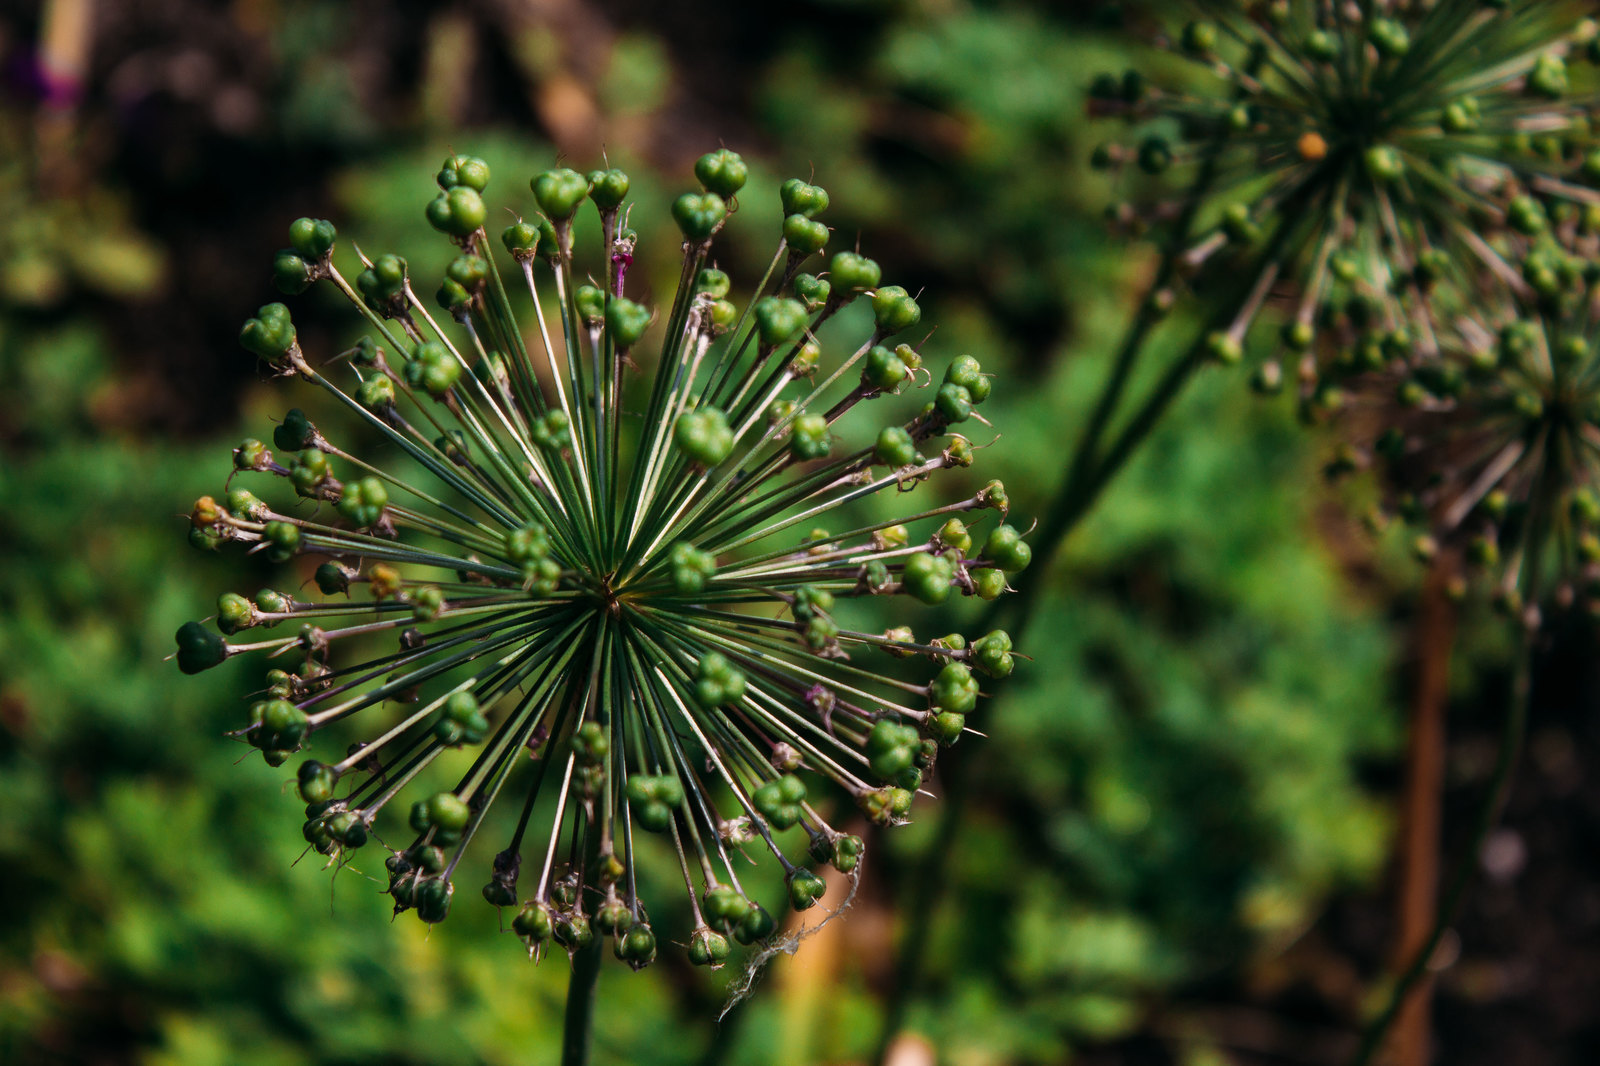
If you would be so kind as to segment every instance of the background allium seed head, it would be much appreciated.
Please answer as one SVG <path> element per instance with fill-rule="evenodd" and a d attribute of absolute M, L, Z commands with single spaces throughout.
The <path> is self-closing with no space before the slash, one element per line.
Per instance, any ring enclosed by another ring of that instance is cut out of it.
<path fill-rule="evenodd" d="M 1491 577 L 1500 604 L 1537 622 L 1542 601 L 1600 607 L 1600 291 L 1600 207 L 1562 214 L 1547 233 L 1506 242 L 1505 253 L 1521 280 L 1513 286 L 1443 287 L 1436 291 L 1430 304 L 1437 323 L 1429 343 L 1407 359 L 1349 380 L 1345 420 L 1354 442 L 1336 463 L 1342 470 L 1376 462 L 1383 476 L 1388 509 L 1414 524 L 1413 551 L 1425 560 L 1447 550 L 1463 570 Z"/>
<path fill-rule="evenodd" d="M 448 913 L 464 852 L 502 792 L 520 813 L 481 890 L 536 953 L 552 940 L 571 951 L 604 934 L 636 969 L 655 957 L 657 941 L 632 860 L 644 834 L 661 834 L 677 854 L 695 925 L 679 932 L 693 962 L 715 966 L 777 925 L 739 882 L 740 852 L 768 850 L 785 871 L 791 905 L 807 909 L 823 894 L 823 880 L 790 857 L 800 829 L 813 859 L 854 871 L 864 844 L 829 824 L 816 797 L 842 791 L 877 825 L 903 820 L 940 747 L 956 742 L 979 698 L 979 677 L 1004 678 L 1014 668 L 1008 635 L 918 637 L 904 624 L 880 633 L 850 628 L 848 599 L 890 596 L 934 606 L 959 595 L 995 599 L 1031 557 L 997 481 L 954 503 L 919 503 L 886 520 L 854 517 L 853 502 L 880 494 L 900 501 L 944 470 L 972 466 L 978 450 L 966 436 L 992 386 L 976 358 L 961 355 L 936 377 L 907 335 L 922 317 L 916 300 L 858 252 L 838 251 L 817 274 L 800 270 L 829 243 L 824 189 L 796 179 L 782 184 L 782 242 L 751 299 L 740 305 L 711 255 L 748 173 L 738 154 L 719 149 L 694 166 L 702 188 L 672 203 L 684 250 L 679 286 L 666 306 L 650 307 L 626 295 L 638 234 L 629 226 L 626 173 L 551 169 L 530 183 L 543 217 L 513 222 L 499 237 L 516 268 L 504 274 L 486 229 L 488 165 L 465 155 L 445 160 L 426 218 L 459 246 L 429 307 L 399 255 L 362 256 L 353 280 L 336 267 L 337 233 L 328 221 L 299 219 L 272 270 L 283 293 L 334 286 L 363 313 L 371 331 L 347 353 L 305 352 L 284 304 L 267 304 L 242 327 L 240 342 L 275 372 L 323 388 L 350 416 L 336 427 L 291 410 L 267 440 L 241 443 L 225 495 L 195 504 L 191 540 L 202 549 L 234 544 L 281 562 L 311 556 L 320 600 L 272 589 L 220 597 L 214 627 L 193 621 L 177 632 L 179 666 L 194 673 L 250 651 L 268 652 L 274 665 L 240 735 L 276 767 L 341 723 L 359 722 L 362 739 L 344 751 L 318 750 L 296 768 L 309 845 L 339 861 L 376 840 L 385 850 L 394 905 L 435 923 Z M 603 245 L 577 266 L 573 219 L 582 208 L 598 212 Z M 857 300 L 871 306 L 864 333 L 847 342 L 823 326 Z M 514 317 L 509 290 L 526 286 L 534 315 L 531 340 Z M 421 786 L 444 767 L 460 778 L 443 791 Z M 365 456 L 347 440 L 378 439 Z"/>
<path fill-rule="evenodd" d="M 1461 2 L 1422 4 L 1286 3 L 1244 4 L 1211 0 L 1196 5 L 1205 15 L 1162 42 L 1201 68 L 1194 79 L 1129 73 L 1103 76 L 1090 88 L 1095 113 L 1122 117 L 1139 129 L 1130 142 L 1097 148 L 1093 162 L 1127 177 L 1134 201 L 1147 201 L 1151 185 L 1184 190 L 1179 198 L 1147 209 L 1124 205 L 1115 215 L 1129 225 L 1175 224 L 1188 245 L 1179 267 L 1219 287 L 1228 315 L 1206 342 L 1209 356 L 1224 363 L 1241 360 L 1250 328 L 1275 293 L 1290 303 L 1275 356 L 1254 375 L 1257 389 L 1276 393 L 1291 375 L 1312 410 L 1338 405 L 1327 362 L 1375 336 L 1384 361 L 1416 341 L 1407 306 L 1450 274 L 1503 269 L 1491 242 L 1497 232 L 1537 233 L 1547 227 L 1550 203 L 1596 203 L 1600 148 L 1593 131 L 1596 29 L 1587 4 L 1558 0 L 1513 4 Z"/>

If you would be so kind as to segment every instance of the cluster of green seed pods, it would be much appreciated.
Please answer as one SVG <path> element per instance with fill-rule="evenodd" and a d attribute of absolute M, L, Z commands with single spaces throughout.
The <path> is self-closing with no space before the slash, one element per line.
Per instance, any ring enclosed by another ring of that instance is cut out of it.
<path fill-rule="evenodd" d="M 776 933 L 779 922 L 740 879 L 742 849 L 763 848 L 783 870 L 788 906 L 811 908 L 827 888 L 808 861 L 856 872 L 865 847 L 849 822 L 898 823 L 980 701 L 978 674 L 1002 679 L 1014 668 L 1007 634 L 918 641 L 906 624 L 873 633 L 851 623 L 852 599 L 887 596 L 910 607 L 1001 596 L 1031 557 L 1001 483 L 882 522 L 853 508 L 869 495 L 898 499 L 941 474 L 971 468 L 979 450 L 961 431 L 989 397 L 994 380 L 970 354 L 953 357 L 936 384 L 923 348 L 904 337 L 923 317 L 918 301 L 857 250 L 826 255 L 828 192 L 798 178 L 780 185 L 779 244 L 767 272 L 743 298 L 712 258 L 718 235 L 739 216 L 749 168 L 727 148 L 705 155 L 670 212 L 682 236 L 681 286 L 659 309 L 629 297 L 627 276 L 640 236 L 627 225 L 629 178 L 621 169 L 550 169 L 528 183 L 540 214 L 488 235 L 490 166 L 465 154 L 445 159 L 425 218 L 458 249 L 427 303 L 405 257 L 388 252 L 347 265 L 332 223 L 302 218 L 273 264 L 272 281 L 289 298 L 320 284 L 343 293 L 369 330 L 345 353 L 306 353 L 285 304 L 267 304 L 241 329 L 240 342 L 269 371 L 323 394 L 320 411 L 343 412 L 351 426 L 292 409 L 269 437 L 239 444 L 226 492 L 195 504 L 190 541 L 206 551 L 238 545 L 301 577 L 324 597 L 223 594 L 213 624 L 190 622 L 177 633 L 179 668 L 192 673 L 256 651 L 274 658 L 264 693 L 237 734 L 276 766 L 309 749 L 296 770 L 307 844 L 336 863 L 381 841 L 395 908 L 437 922 L 452 908 L 458 865 L 480 832 L 510 831 L 481 892 L 534 953 L 611 938 L 615 956 L 638 968 L 655 958 L 658 940 L 636 871 L 640 848 L 674 854 L 684 879 L 689 959 L 708 966 Z M 598 216 L 602 241 L 590 266 L 580 268 L 573 221 L 587 203 Z M 868 335 L 847 338 L 837 314 L 859 299 L 870 309 Z M 533 332 L 519 325 L 507 294 L 519 279 L 536 311 Z M 365 736 L 336 758 L 316 749 L 323 732 Z M 926 388 L 928 398 L 890 415 L 894 398 Z M 521 790 L 522 802 L 494 808 L 497 796 Z"/>

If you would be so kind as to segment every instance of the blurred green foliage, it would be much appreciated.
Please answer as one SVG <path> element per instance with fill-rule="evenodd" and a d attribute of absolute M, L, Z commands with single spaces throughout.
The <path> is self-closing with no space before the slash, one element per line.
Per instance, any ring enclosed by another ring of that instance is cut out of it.
<path fill-rule="evenodd" d="M 160 285 L 162 261 L 194 252 L 138 228 L 135 202 L 126 228 L 0 234 L 0 387 L 7 395 L 0 477 L 0 863 L 8 872 L 0 945 L 0 1060 L 175 1063 L 536 1062 L 554 1058 L 567 971 L 560 957 L 532 967 L 486 906 L 464 897 L 443 927 L 389 921 L 381 886 L 358 863 L 333 877 L 301 852 L 285 773 L 267 769 L 223 736 L 239 723 L 249 676 L 231 668 L 184 680 L 164 658 L 178 623 L 206 612 L 220 590 L 299 581 L 258 562 L 200 556 L 185 546 L 183 511 L 227 474 L 230 446 L 302 398 L 244 381 L 217 429 L 185 437 L 135 417 L 151 378 L 183 374 L 183 360 L 154 346 L 129 351 L 117 318 Z M 1073 1046 L 1137 1032 L 1148 1004 L 1287 944 L 1316 918 L 1332 893 L 1372 882 L 1386 855 L 1389 819 L 1359 769 L 1394 752 L 1396 641 L 1383 588 L 1354 590 L 1321 521 L 1315 448 L 1282 408 L 1255 403 L 1235 375 L 1206 375 L 1055 562 L 1026 575 L 1049 585 L 1019 668 L 962 752 L 976 761 L 928 952 L 927 997 L 910 1017 L 950 1064 L 1063 1061 Z M 836 246 L 861 238 L 894 276 L 921 283 L 942 351 L 972 350 L 1002 376 L 991 403 L 1007 437 L 972 474 L 1005 478 L 1022 516 L 1042 509 L 1099 381 L 1143 268 L 1143 257 L 1103 233 L 1100 189 L 1086 172 L 1082 92 L 1088 73 L 1116 62 L 1107 41 L 1044 7 L 955 3 L 818 5 L 812 25 L 766 45 L 737 114 L 700 113 L 690 127 L 750 130 L 751 212 L 776 219 L 775 180 L 814 167 L 838 206 Z M 725 984 L 665 961 L 637 977 L 614 965 L 602 975 L 597 1061 L 792 1063 L 865 1059 L 878 1036 L 897 909 L 937 807 L 926 803 L 917 824 L 886 836 L 837 947 L 813 943 L 774 968 L 721 1030 L 711 1023 Z M 491 107 L 484 125 L 429 133 L 408 107 L 373 105 L 374 88 L 338 46 L 341 4 L 303 2 L 274 24 L 273 137 L 340 147 L 303 175 L 292 214 L 320 205 L 370 253 L 403 251 L 418 277 L 434 277 L 450 253 L 421 220 L 433 169 L 448 148 L 489 157 L 501 202 L 529 207 L 522 176 L 548 165 L 553 149 Z M 591 94 L 614 130 L 684 106 L 686 58 L 647 24 L 619 25 Z M 678 144 L 666 118 L 659 136 L 612 146 L 612 159 L 633 171 L 640 219 L 660 219 L 700 142 Z M 287 213 L 250 220 L 255 242 L 226 251 L 253 266 L 234 306 L 206 310 L 237 321 L 270 297 L 266 268 Z M 529 27 L 508 46 L 531 95 L 578 45 L 561 22 Z M 111 165 L 47 209 L 85 218 L 127 198 Z M 668 290 L 677 248 L 670 233 L 644 232 L 641 282 Z M 37 224 L 39 188 L 0 168 L 0 215 Z M 306 321 L 333 352 L 353 323 L 314 299 Z M 249 363 L 225 335 L 195 357 Z M 837 16 L 864 28 L 835 50 L 827 21 Z M 4 127 L 25 140 L 29 109 L 14 104 Z M 724 254 L 750 265 L 766 248 L 734 244 Z"/>

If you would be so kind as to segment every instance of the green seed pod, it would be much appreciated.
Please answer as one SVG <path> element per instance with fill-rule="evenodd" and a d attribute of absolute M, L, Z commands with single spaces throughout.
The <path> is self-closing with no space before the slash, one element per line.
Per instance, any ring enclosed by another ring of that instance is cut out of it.
<path fill-rule="evenodd" d="M 346 848 L 357 849 L 366 843 L 368 835 L 366 824 L 355 811 L 341 811 L 327 820 L 327 833 Z"/>
<path fill-rule="evenodd" d="M 1326 31 L 1318 29 L 1309 33 L 1305 39 L 1304 48 L 1305 54 L 1311 59 L 1317 62 L 1326 63 L 1331 62 L 1338 57 L 1340 50 L 1338 40 L 1331 34 Z"/>
<path fill-rule="evenodd" d="M 264 470 L 269 468 L 273 461 L 271 453 L 261 441 L 253 438 L 247 438 L 233 451 L 234 469 L 239 470 Z"/>
<path fill-rule="evenodd" d="M 285 362 L 296 340 L 296 333 L 286 306 L 280 303 L 273 303 L 260 307 L 257 316 L 246 321 L 240 332 L 240 344 L 249 351 L 276 366 Z"/>
<path fill-rule="evenodd" d="M 338 510 L 343 517 L 359 528 L 367 528 L 375 525 L 382 519 L 388 496 L 386 486 L 376 477 L 368 476 L 345 486 L 343 494 L 338 502 Z"/>
<path fill-rule="evenodd" d="M 590 198 L 602 213 L 614 212 L 626 198 L 630 185 L 629 176 L 619 168 L 591 171 L 587 176 Z"/>
<path fill-rule="evenodd" d="M 430 924 L 435 924 L 444 920 L 448 913 L 453 895 L 453 884 L 441 878 L 431 878 L 418 882 L 415 892 L 415 904 L 419 918 Z"/>
<path fill-rule="evenodd" d="M 446 272 L 448 278 L 470 292 L 476 293 L 482 289 L 489 277 L 488 263 L 478 255 L 466 254 L 455 257 L 447 267 Z"/>
<path fill-rule="evenodd" d="M 701 243 L 709 240 L 725 219 L 727 214 L 726 204 L 720 196 L 710 192 L 702 194 L 687 193 L 677 198 L 672 205 L 671 212 L 686 240 L 691 243 Z"/>
<path fill-rule="evenodd" d="M 302 217 L 291 223 L 288 230 L 291 248 L 306 261 L 320 262 L 330 254 L 337 236 L 336 227 L 329 221 Z"/>
<path fill-rule="evenodd" d="M 730 300 L 720 299 L 713 302 L 708 316 L 713 334 L 718 335 L 725 333 L 735 325 L 738 315 L 738 309 Z"/>
<path fill-rule="evenodd" d="M 971 402 L 975 405 L 980 405 L 988 398 L 992 389 L 992 379 L 985 375 L 979 375 L 970 386 L 962 386 L 967 388 Z"/>
<path fill-rule="evenodd" d="M 541 234 L 538 225 L 520 219 L 502 232 L 501 238 L 504 246 L 519 261 L 529 258 L 536 254 L 540 244 Z"/>
<path fill-rule="evenodd" d="M 224 593 L 219 597 L 217 611 L 217 627 L 223 634 L 232 635 L 240 630 L 253 626 L 256 621 L 253 606 L 242 596 L 235 593 Z"/>
<path fill-rule="evenodd" d="M 635 923 L 618 939 L 614 950 L 620 960 L 629 963 L 636 971 L 653 961 L 656 951 L 656 938 L 647 924 Z"/>
<path fill-rule="evenodd" d="M 553 935 L 556 942 L 567 948 L 570 952 L 579 950 L 593 941 L 593 931 L 588 917 L 580 911 L 558 913 L 554 922 Z"/>
<path fill-rule="evenodd" d="M 955 712 L 945 711 L 934 715 L 926 721 L 926 728 L 930 736 L 943 746 L 950 746 L 958 740 L 965 727 L 965 715 Z"/>
<path fill-rule="evenodd" d="M 612 297 L 606 309 L 605 316 L 608 332 L 617 349 L 626 350 L 638 343 L 653 319 L 653 312 L 647 307 L 622 297 Z"/>
<path fill-rule="evenodd" d="M 356 398 L 367 410 L 382 411 L 393 406 L 395 399 L 394 384 L 387 376 L 377 376 L 363 380 L 357 389 Z"/>
<path fill-rule="evenodd" d="M 589 193 L 589 183 L 585 176 L 567 168 L 557 168 L 545 172 L 531 179 L 530 186 L 541 211 L 553 222 L 565 222 L 573 217 L 579 206 Z"/>
<path fill-rule="evenodd" d="M 1297 352 L 1303 352 L 1309 350 L 1315 338 L 1315 332 L 1311 322 L 1295 321 L 1284 325 L 1282 332 L 1282 338 L 1286 346 L 1291 350 Z"/>
<path fill-rule="evenodd" d="M 803 782 L 794 774 L 784 774 L 759 786 L 751 794 L 751 804 L 775 830 L 785 830 L 794 826 L 803 818 L 806 790 Z"/>
<path fill-rule="evenodd" d="M 373 309 L 387 316 L 404 305 L 407 282 L 407 263 L 403 258 L 390 254 L 380 256 L 357 276 L 356 287 Z"/>
<path fill-rule="evenodd" d="M 849 251 L 836 252 L 831 258 L 828 271 L 830 280 L 836 292 L 842 294 L 849 294 L 875 289 L 881 281 L 881 269 L 874 260 Z"/>
<path fill-rule="evenodd" d="M 286 414 L 282 423 L 275 427 L 273 439 L 275 447 L 284 452 L 298 452 L 315 446 L 319 438 L 315 427 L 301 409 L 295 408 Z"/>
<path fill-rule="evenodd" d="M 990 677 L 1001 678 L 1009 676 L 1014 670 L 1014 661 L 1011 655 L 1012 643 L 1010 636 L 1004 630 L 995 630 L 976 641 L 973 646 L 973 660 L 977 667 Z"/>
<path fill-rule="evenodd" d="M 436 398 L 444 397 L 454 386 L 461 375 L 461 365 L 444 345 L 430 341 L 418 345 L 405 365 L 402 377 L 413 388 L 421 388 Z"/>
<path fill-rule="evenodd" d="M 1181 43 L 1184 50 L 1193 55 L 1207 55 L 1214 49 L 1217 37 L 1217 30 L 1213 23 L 1202 21 L 1192 21 L 1184 26 L 1181 37 Z"/>
<path fill-rule="evenodd" d="M 873 297 L 873 309 L 878 337 L 887 336 L 915 326 L 920 320 L 921 314 L 919 304 L 900 286 L 886 286 L 878 288 Z"/>
<path fill-rule="evenodd" d="M 892 392 L 909 377 L 909 370 L 903 361 L 888 348 L 882 345 L 874 345 L 869 350 L 862 376 L 862 383 L 872 388 L 887 392 Z"/>
<path fill-rule="evenodd" d="M 733 926 L 742 921 L 746 914 L 754 905 L 730 886 L 714 885 L 705 890 L 702 902 L 702 912 L 712 928 L 724 933 L 729 932 Z"/>
<path fill-rule="evenodd" d="M 701 658 L 697 666 L 695 693 L 696 700 L 707 710 L 735 703 L 743 697 L 746 681 L 743 674 L 732 665 L 719 651 L 709 651 Z"/>
<path fill-rule="evenodd" d="M 786 217 L 782 227 L 783 238 L 791 250 L 804 256 L 818 253 L 826 246 L 829 234 L 827 226 L 821 222 L 799 214 L 793 214 Z"/>
<path fill-rule="evenodd" d="M 834 838 L 830 863 L 841 873 L 848 875 L 856 869 L 865 851 L 865 844 L 859 836 L 844 834 Z"/>
<path fill-rule="evenodd" d="M 1404 56 L 1410 49 L 1410 36 L 1404 25 L 1393 19 L 1380 17 L 1372 19 L 1368 27 L 1367 38 L 1384 58 L 1393 59 Z"/>
<path fill-rule="evenodd" d="M 584 722 L 574 733 L 571 741 L 574 755 L 581 764 L 596 765 L 603 763 L 609 755 L 610 747 L 609 740 L 603 728 L 597 721 Z"/>
<path fill-rule="evenodd" d="M 298 770 L 298 791 L 303 799 L 312 804 L 325 802 L 331 798 L 337 780 L 331 768 L 315 760 L 306 760 Z"/>
<path fill-rule="evenodd" d="M 726 937 L 707 928 L 699 928 L 692 934 L 688 950 L 688 956 L 691 964 L 717 969 L 723 965 L 731 951 L 731 947 Z"/>
<path fill-rule="evenodd" d="M 1001 524 L 991 531 L 985 542 L 982 557 L 991 562 L 1007 573 L 1013 573 L 1025 569 L 1031 561 L 1031 548 L 1022 540 L 1019 532 L 1011 525 Z"/>
<path fill-rule="evenodd" d="M 1465 100 L 1456 100 L 1447 104 L 1441 113 L 1441 127 L 1447 132 L 1453 134 L 1461 134 L 1475 131 L 1480 126 L 1480 119 L 1473 109 L 1468 107 Z"/>
<path fill-rule="evenodd" d="M 247 734 L 247 739 L 256 747 L 264 751 L 289 751 L 298 748 L 309 730 L 308 717 L 299 707 L 285 699 L 273 699 L 256 703 L 252 708 L 252 725 Z"/>
<path fill-rule="evenodd" d="M 585 324 L 592 328 L 602 323 L 605 317 L 606 295 L 603 291 L 592 285 L 578 286 L 573 295 L 574 303 L 579 317 Z"/>
<path fill-rule="evenodd" d="M 1009 497 L 1004 483 L 996 479 L 988 482 L 978 495 L 979 506 L 999 510 L 1003 518 L 1009 509 Z"/>
<path fill-rule="evenodd" d="M 448 190 L 457 186 L 464 186 L 482 194 L 490 180 L 490 168 L 484 160 L 473 156 L 453 155 L 446 158 L 435 179 L 441 189 Z"/>
<path fill-rule="evenodd" d="M 776 930 L 776 922 L 769 912 L 757 904 L 751 903 L 734 930 L 734 936 L 741 944 L 749 945 L 768 939 Z"/>
<path fill-rule="evenodd" d="M 1566 64 L 1560 56 L 1554 53 L 1548 52 L 1539 56 L 1527 77 L 1527 88 L 1531 94 L 1550 99 L 1559 99 L 1567 93 L 1569 86 Z"/>
<path fill-rule="evenodd" d="M 467 185 L 459 185 L 440 192 L 427 206 L 426 213 L 429 222 L 436 229 L 458 239 L 469 237 L 483 225 L 487 218 L 487 208 L 478 192 Z"/>
<path fill-rule="evenodd" d="M 264 519 L 271 511 L 266 504 L 252 493 L 243 489 L 230 489 L 227 496 L 227 508 L 229 512 L 257 521 Z"/>
<path fill-rule="evenodd" d="M 899 426 L 889 426 L 880 431 L 874 449 L 874 456 L 881 463 L 898 468 L 911 464 L 916 458 L 915 444 L 909 432 Z"/>
<path fill-rule="evenodd" d="M 826 893 L 826 883 L 819 877 L 810 871 L 797 867 L 788 875 L 787 880 L 791 903 L 796 910 L 806 910 L 813 906 Z"/>
<path fill-rule="evenodd" d="M 420 622 L 428 622 L 436 620 L 445 608 L 445 598 L 443 592 L 435 586 L 424 586 L 413 591 L 410 596 L 414 618 Z"/>
<path fill-rule="evenodd" d="M 284 250 L 277 253 L 274 259 L 272 271 L 273 283 L 278 290 L 288 295 L 298 295 L 307 290 L 315 280 L 310 266 L 306 260 L 292 250 Z"/>
<path fill-rule="evenodd" d="M 547 905 L 537 901 L 530 901 L 524 905 L 512 921 L 512 930 L 532 948 L 551 941 L 554 931 L 554 921 Z"/>
<path fill-rule="evenodd" d="M 964 554 L 970 551 L 973 541 L 970 533 L 965 524 L 959 518 L 950 518 L 940 529 L 937 534 L 939 541 L 946 546 L 956 549 Z"/>
<path fill-rule="evenodd" d="M 779 190 L 783 213 L 786 217 L 797 214 L 807 218 L 812 218 L 826 210 L 829 205 L 829 195 L 822 187 L 810 184 L 797 178 L 784 180 Z"/>
<path fill-rule="evenodd" d="M 703 268 L 698 273 L 695 286 L 696 292 L 707 293 L 715 299 L 721 299 L 727 296 L 731 288 L 731 282 L 729 276 L 723 271 L 713 268 Z"/>
<path fill-rule="evenodd" d="M 596 911 L 593 923 L 595 929 L 601 934 L 611 936 L 626 933 L 633 923 L 633 917 L 627 905 L 618 900 L 613 899 L 602 904 Z"/>
<path fill-rule="evenodd" d="M 699 408 L 680 415 L 674 427 L 674 438 L 679 448 L 695 462 L 705 467 L 714 467 L 726 459 L 732 450 L 734 442 L 733 433 L 723 412 L 714 408 Z"/>
<path fill-rule="evenodd" d="M 792 285 L 793 291 L 808 313 L 820 310 L 827 302 L 831 293 L 831 282 L 811 274 L 803 274 L 796 275 Z"/>
<path fill-rule="evenodd" d="M 801 461 L 815 460 L 827 456 L 831 446 L 831 438 L 827 421 L 823 415 L 807 413 L 797 417 L 792 425 L 790 446 L 793 457 Z"/>
<path fill-rule="evenodd" d="M 948 711 L 965 715 L 975 709 L 978 692 L 978 683 L 972 676 L 970 668 L 961 663 L 947 663 L 930 685 L 930 701 L 932 706 L 941 711 Z"/>
<path fill-rule="evenodd" d="M 791 339 L 805 328 L 808 318 L 804 306 L 794 299 L 768 296 L 758 300 L 752 310 L 762 348 L 768 350 Z"/>
<path fill-rule="evenodd" d="M 177 630 L 175 637 L 177 648 L 177 660 L 181 671 L 186 674 L 196 674 L 219 664 L 228 657 L 228 647 L 222 637 L 212 632 L 198 622 L 191 621 L 186 623 Z"/>
<path fill-rule="evenodd" d="M 457 833 L 464 830 L 471 818 L 471 810 L 467 803 L 460 799 L 455 793 L 446 791 L 435 794 L 427 802 L 427 812 L 428 824 L 438 830 L 448 833 Z"/>
<path fill-rule="evenodd" d="M 737 153 L 724 148 L 702 155 L 694 165 L 695 176 L 705 190 L 725 200 L 734 197 L 744 185 L 748 176 L 748 167 Z"/>
<path fill-rule="evenodd" d="M 919 738 L 915 728 L 886 719 L 880 719 L 873 727 L 866 740 L 864 751 L 868 757 L 870 770 L 880 779 L 889 780 L 912 766 Z"/>
<path fill-rule="evenodd" d="M 1537 236 L 1545 232 L 1548 227 L 1547 217 L 1541 204 L 1534 197 L 1525 194 L 1514 197 L 1508 205 L 1506 213 L 1507 223 L 1518 232 L 1528 236 Z"/>
<path fill-rule="evenodd" d="M 693 595 L 703 591 L 707 582 L 716 571 L 715 557 L 686 542 L 679 542 L 672 547 L 669 558 L 674 589 L 679 595 Z"/>
<path fill-rule="evenodd" d="M 943 384 L 936 392 L 934 409 L 946 423 L 953 424 L 965 421 L 971 417 L 972 407 L 971 393 L 965 388 L 957 385 Z"/>
<path fill-rule="evenodd" d="M 1399 151 L 1388 145 L 1379 145 L 1368 149 L 1365 155 L 1366 170 L 1374 181 L 1380 184 L 1388 184 L 1399 180 L 1405 172 L 1405 164 Z"/>
<path fill-rule="evenodd" d="M 377 367 L 381 351 L 371 337 L 365 335 L 358 339 L 356 344 L 350 351 L 350 355 L 352 364 L 359 367 Z"/>
<path fill-rule="evenodd" d="M 1207 355 L 1216 362 L 1226 365 L 1235 365 L 1243 359 L 1243 347 L 1240 341 L 1227 332 L 1217 331 L 1209 334 L 1205 342 Z"/>
<path fill-rule="evenodd" d="M 280 563 L 288 561 L 298 552 L 301 542 L 301 533 L 299 527 L 291 522 L 275 520 L 267 523 L 263 529 L 262 540 L 267 545 L 266 554 L 271 561 Z"/>
<path fill-rule="evenodd" d="M 1172 163 L 1172 151 L 1169 142 L 1163 137 L 1152 135 L 1144 140 L 1139 146 L 1137 160 L 1140 169 L 1148 174 L 1155 175 L 1165 172 Z"/>
<path fill-rule="evenodd" d="M 925 604 L 936 605 L 944 602 L 950 594 L 953 571 L 952 563 L 944 557 L 921 552 L 907 557 L 903 565 L 902 580 L 905 590 Z"/>

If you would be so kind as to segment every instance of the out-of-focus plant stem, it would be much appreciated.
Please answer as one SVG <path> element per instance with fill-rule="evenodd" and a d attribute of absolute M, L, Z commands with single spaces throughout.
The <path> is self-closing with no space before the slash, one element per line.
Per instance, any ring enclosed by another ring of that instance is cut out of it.
<path fill-rule="evenodd" d="M 1397 967 L 1417 955 L 1436 919 L 1439 884 L 1439 858 L 1443 775 L 1450 662 L 1458 618 L 1447 587 L 1454 560 L 1443 554 L 1434 564 L 1422 592 L 1415 632 L 1416 673 L 1409 728 L 1397 909 Z M 1405 1000 L 1396 1023 L 1392 1048 L 1397 1066 L 1424 1066 L 1429 1061 L 1431 977 L 1423 976 Z"/>
<path fill-rule="evenodd" d="M 587 1066 L 591 1049 L 596 987 L 602 958 L 602 938 L 596 936 L 573 957 L 565 1010 L 561 1066 Z"/>

